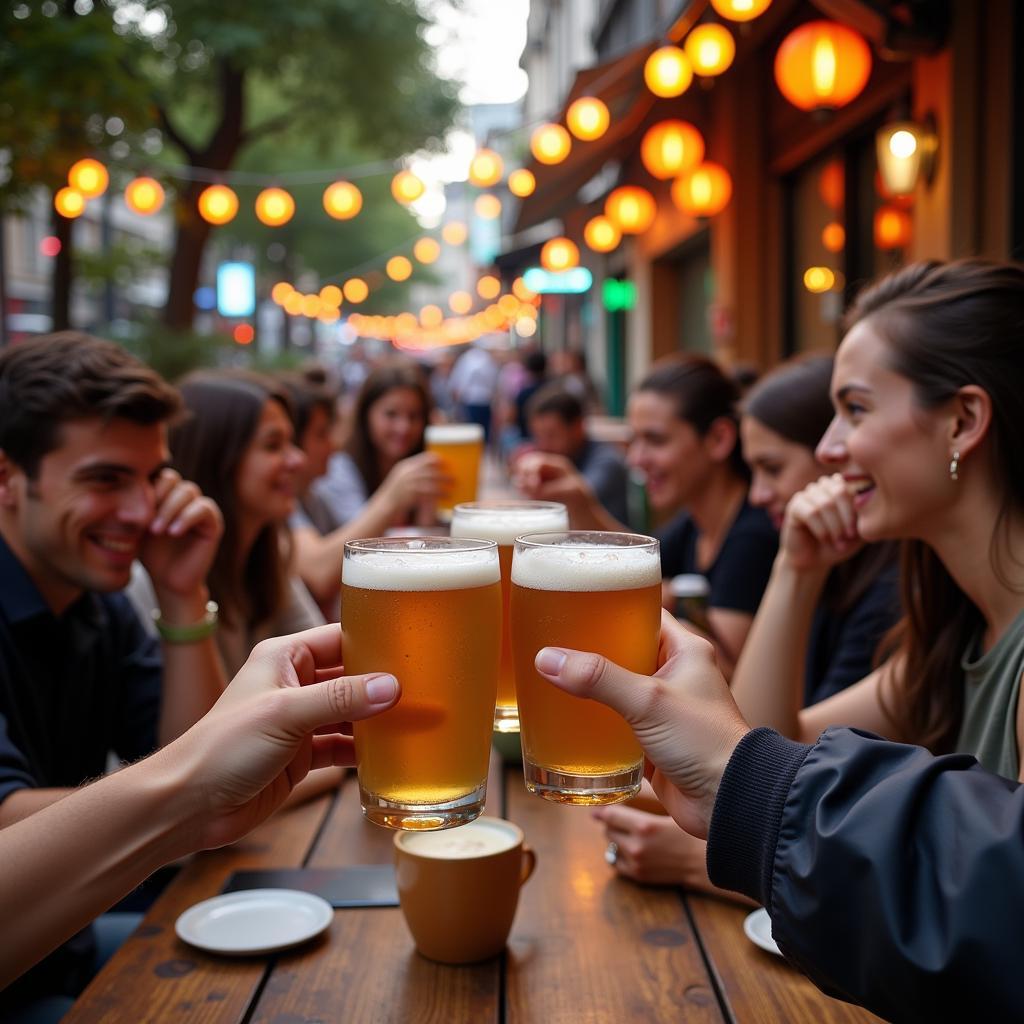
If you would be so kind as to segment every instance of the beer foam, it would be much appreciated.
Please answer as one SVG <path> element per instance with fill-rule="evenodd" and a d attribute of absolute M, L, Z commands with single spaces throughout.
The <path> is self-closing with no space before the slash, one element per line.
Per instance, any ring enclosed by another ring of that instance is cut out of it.
<path fill-rule="evenodd" d="M 565 508 L 534 508 L 497 505 L 493 508 L 477 509 L 462 516 L 457 508 L 454 514 L 451 527 L 451 536 L 491 540 L 500 545 L 509 546 L 513 544 L 516 537 L 530 533 L 563 532 L 568 530 L 568 516 Z"/>
<path fill-rule="evenodd" d="M 345 585 L 371 590 L 404 591 L 441 591 L 467 589 L 490 585 L 500 580 L 500 569 L 495 549 L 451 550 L 439 548 L 409 551 L 397 550 L 362 552 L 354 557 L 346 557 L 343 562 L 342 580 Z"/>
<path fill-rule="evenodd" d="M 657 550 L 650 547 L 602 547 L 570 544 L 565 546 L 542 545 L 516 550 L 513 560 L 511 579 L 513 583 L 527 589 L 572 592 L 587 592 L 638 589 L 661 582 L 661 566 Z"/>
<path fill-rule="evenodd" d="M 517 846 L 520 840 L 517 832 L 497 821 L 492 822 L 478 819 L 462 826 L 436 832 L 410 832 L 402 834 L 401 847 L 409 853 L 430 858 L 446 860 L 472 859 L 501 853 Z"/>
<path fill-rule="evenodd" d="M 425 430 L 425 442 L 437 444 L 461 444 L 482 441 L 484 434 L 483 427 L 478 424 L 464 423 L 466 424 L 450 424 L 428 425 Z"/>

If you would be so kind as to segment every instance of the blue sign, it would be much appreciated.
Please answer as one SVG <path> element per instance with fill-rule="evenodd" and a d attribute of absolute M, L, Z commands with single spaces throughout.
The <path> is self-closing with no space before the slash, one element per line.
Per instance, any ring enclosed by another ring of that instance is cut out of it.
<path fill-rule="evenodd" d="M 523 281 L 527 288 L 537 294 L 576 294 L 586 292 L 591 288 L 593 281 L 592 273 L 586 268 L 577 266 L 568 270 L 559 272 L 551 272 L 538 267 L 529 268 L 523 274 Z"/>
<path fill-rule="evenodd" d="M 244 262 L 226 262 L 219 265 L 217 272 L 217 310 L 220 315 L 226 317 L 251 317 L 255 311 L 255 276 L 253 264 Z"/>

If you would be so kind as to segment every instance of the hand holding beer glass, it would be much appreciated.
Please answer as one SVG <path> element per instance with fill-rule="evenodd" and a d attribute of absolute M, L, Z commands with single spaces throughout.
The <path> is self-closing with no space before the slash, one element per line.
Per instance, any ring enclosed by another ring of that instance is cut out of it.
<path fill-rule="evenodd" d="M 445 472 L 456 481 L 448 492 L 439 498 L 437 504 L 438 518 L 445 522 L 451 519 L 454 506 L 459 503 L 476 501 L 480 468 L 483 453 L 484 433 L 482 425 L 470 423 L 452 424 L 430 425 L 426 427 L 424 438 L 426 450 L 439 456 Z"/>
<path fill-rule="evenodd" d="M 516 700 L 515 679 L 510 630 L 510 598 L 513 545 L 517 535 L 539 532 L 563 532 L 568 530 L 568 512 L 563 504 L 555 502 L 509 500 L 499 501 L 462 503 L 455 506 L 451 526 L 451 536 L 468 537 L 495 541 L 498 545 L 503 601 L 503 625 L 497 701 L 493 728 L 499 732 L 519 732 L 520 726 Z"/>
<path fill-rule="evenodd" d="M 365 816 L 377 824 L 407 830 L 435 830 L 463 824 L 479 816 L 484 804 L 498 671 L 502 616 L 498 549 L 492 540 L 405 537 L 348 541 L 344 552 L 341 611 L 346 673 L 360 674 L 360 665 L 395 675 L 403 690 L 399 703 L 372 722 L 356 722 L 353 727 L 361 800 Z"/>
<path fill-rule="evenodd" d="M 511 625 L 526 788 L 530 791 L 555 802 L 586 805 L 616 803 L 637 794 L 643 777 L 643 751 L 623 718 L 603 705 L 564 693 L 538 674 L 533 663 L 539 649 L 550 646 L 596 652 L 634 672 L 650 676 L 656 671 L 660 629 L 661 568 L 657 539 L 625 533 L 580 531 L 522 536 L 515 541 L 512 570 Z"/>

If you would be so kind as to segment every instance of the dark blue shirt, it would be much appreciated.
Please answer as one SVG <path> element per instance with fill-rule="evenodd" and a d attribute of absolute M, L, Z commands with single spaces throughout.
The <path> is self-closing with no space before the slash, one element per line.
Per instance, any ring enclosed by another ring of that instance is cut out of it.
<path fill-rule="evenodd" d="M 572 460 L 578 471 L 586 479 L 598 500 L 609 513 L 621 523 L 628 523 L 627 493 L 629 478 L 628 467 L 622 454 L 611 444 L 587 438 L 582 448 Z"/>

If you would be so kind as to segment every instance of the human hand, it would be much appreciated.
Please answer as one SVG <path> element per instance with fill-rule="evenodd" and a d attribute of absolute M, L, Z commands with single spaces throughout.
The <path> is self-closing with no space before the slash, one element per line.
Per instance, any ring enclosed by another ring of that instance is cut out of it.
<path fill-rule="evenodd" d="M 596 700 L 620 713 L 633 730 L 654 770 L 652 786 L 668 812 L 681 827 L 697 838 L 706 838 L 714 802 L 724 769 L 738 741 L 749 731 L 716 665 L 712 645 L 688 632 L 663 610 L 657 672 L 650 677 L 632 673 L 598 655 L 550 647 L 538 652 L 535 665 L 542 676 L 574 696 Z"/>
<path fill-rule="evenodd" d="M 571 514 L 585 507 L 593 498 L 593 492 L 589 485 L 570 460 L 560 455 L 535 451 L 530 451 L 518 458 L 512 468 L 512 482 L 524 497 L 534 500 L 557 501 L 566 505 Z"/>
<path fill-rule="evenodd" d="M 438 455 L 432 452 L 423 452 L 401 460 L 393 466 L 380 487 L 394 514 L 404 512 L 414 505 L 426 502 L 435 502 L 455 483 L 443 468 L 443 462 Z"/>
<path fill-rule="evenodd" d="M 823 477 L 810 484 L 791 498 L 787 505 L 780 537 L 780 553 L 787 564 L 797 571 L 826 570 L 850 558 L 860 550 L 863 544 L 857 529 L 857 515 L 853 497 L 840 473 Z"/>
<path fill-rule="evenodd" d="M 657 885 L 678 885 L 707 888 L 706 843 L 685 833 L 670 816 L 649 813 L 623 804 L 596 809 L 592 815 L 604 825 L 607 841 L 615 844 L 616 854 L 613 866 L 616 872 L 639 883 Z"/>
<path fill-rule="evenodd" d="M 216 848 L 239 839 L 276 810 L 311 769 L 354 763 L 352 738 L 340 732 L 341 723 L 364 719 L 392 707 L 400 692 L 396 680 L 387 673 L 342 677 L 342 635 L 338 625 L 325 625 L 290 636 L 260 642 L 212 709 L 183 736 L 154 755 L 151 761 L 162 763 L 173 776 L 182 780 L 181 788 L 190 806 L 190 825 L 184 838 L 190 850 Z"/>

